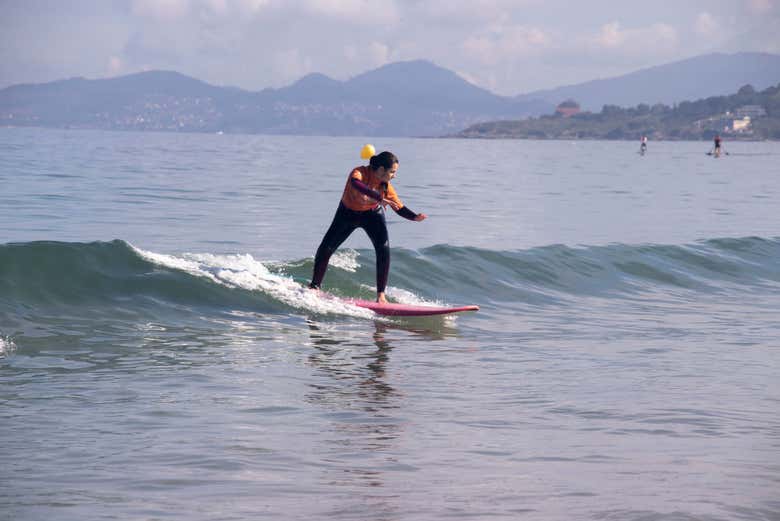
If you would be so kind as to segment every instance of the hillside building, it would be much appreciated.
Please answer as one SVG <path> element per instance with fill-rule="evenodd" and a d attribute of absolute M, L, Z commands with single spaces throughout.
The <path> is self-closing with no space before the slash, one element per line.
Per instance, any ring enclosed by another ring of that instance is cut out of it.
<path fill-rule="evenodd" d="M 739 118 L 743 118 L 747 117 L 751 119 L 756 119 L 762 117 L 766 117 L 767 113 L 763 106 L 757 105 L 745 105 L 735 110 L 735 115 Z"/>
<path fill-rule="evenodd" d="M 751 118 L 748 116 L 746 116 L 741 119 L 737 119 L 733 120 L 732 125 L 732 131 L 736 133 L 745 133 L 751 131 Z"/>
<path fill-rule="evenodd" d="M 558 105 L 556 108 L 556 113 L 564 117 L 570 117 L 581 112 L 580 105 L 576 101 L 572 100 L 566 100 Z"/>

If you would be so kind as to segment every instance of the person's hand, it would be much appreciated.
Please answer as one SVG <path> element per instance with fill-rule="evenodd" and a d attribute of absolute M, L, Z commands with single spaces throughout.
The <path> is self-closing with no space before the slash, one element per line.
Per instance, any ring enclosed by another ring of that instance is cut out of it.
<path fill-rule="evenodd" d="M 427 215 L 422 213 L 420 213 L 415 217 L 414 221 L 419 222 L 425 220 L 427 217 Z"/>
<path fill-rule="evenodd" d="M 382 202 L 383 205 L 388 205 L 395 211 L 397 211 L 401 209 L 402 205 L 400 205 L 394 201 L 389 199 L 383 199 Z"/>

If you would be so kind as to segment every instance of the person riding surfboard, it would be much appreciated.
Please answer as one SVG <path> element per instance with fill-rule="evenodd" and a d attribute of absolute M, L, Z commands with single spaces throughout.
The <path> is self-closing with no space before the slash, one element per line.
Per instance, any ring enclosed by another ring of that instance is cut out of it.
<path fill-rule="evenodd" d="M 321 243 L 316 252 L 312 278 L 309 288 L 320 289 L 331 256 L 356 228 L 363 228 L 372 242 L 376 255 L 376 269 L 377 303 L 387 303 L 385 292 L 389 272 L 390 258 L 389 240 L 384 211 L 384 206 L 390 206 L 398 215 L 412 221 L 420 222 L 427 218 L 426 214 L 413 212 L 404 205 L 390 182 L 397 175 L 399 160 L 392 152 L 385 151 L 375 156 L 373 146 L 367 144 L 361 152 L 361 157 L 369 160 L 369 165 L 355 167 L 350 173 L 334 218 Z"/>

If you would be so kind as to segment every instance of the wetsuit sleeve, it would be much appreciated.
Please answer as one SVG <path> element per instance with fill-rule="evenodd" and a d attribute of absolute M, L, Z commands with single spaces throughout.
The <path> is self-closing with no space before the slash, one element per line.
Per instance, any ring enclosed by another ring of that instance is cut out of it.
<path fill-rule="evenodd" d="M 405 206 L 403 206 L 397 211 L 396 212 L 398 215 L 409 220 L 415 220 L 418 214 L 410 210 Z"/>
<path fill-rule="evenodd" d="M 382 201 L 382 195 L 378 192 L 370 188 L 364 183 L 360 180 L 355 177 L 350 177 L 350 185 L 361 193 L 378 201 Z"/>

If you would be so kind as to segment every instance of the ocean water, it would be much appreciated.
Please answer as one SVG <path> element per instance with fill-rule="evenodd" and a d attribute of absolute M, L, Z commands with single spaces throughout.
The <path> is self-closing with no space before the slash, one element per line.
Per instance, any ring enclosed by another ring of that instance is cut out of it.
<path fill-rule="evenodd" d="M 780 143 L 725 143 L 729 157 L 707 157 L 708 143 L 654 143 L 639 157 L 637 143 L 386 139 L 373 145 L 396 152 L 401 162 L 395 186 L 407 206 L 430 217 L 418 224 L 388 213 L 392 252 L 389 297 L 409 303 L 480 304 L 481 311 L 450 318 L 384 319 L 301 289 L 311 272 L 314 254 L 365 139 L 136 133 L 0 128 L 0 520 L 177 519 L 198 520 L 281 519 L 778 520 L 780 509 Z M 358 230 L 333 259 L 323 286 L 334 295 L 372 297 L 375 259 L 368 239 Z"/>

